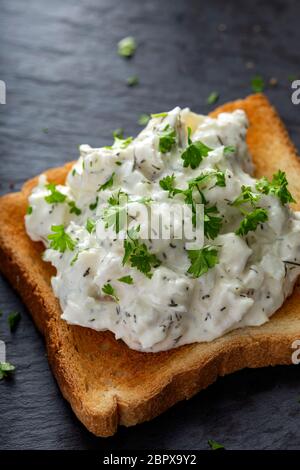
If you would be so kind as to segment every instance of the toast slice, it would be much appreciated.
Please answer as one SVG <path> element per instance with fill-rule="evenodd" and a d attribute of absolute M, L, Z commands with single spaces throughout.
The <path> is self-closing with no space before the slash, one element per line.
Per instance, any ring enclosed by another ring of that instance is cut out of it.
<path fill-rule="evenodd" d="M 99 332 L 86 328 L 70 325 L 60 319 L 61 311 L 50 285 L 50 279 L 54 272 L 53 268 L 41 259 L 43 245 L 31 241 L 25 233 L 24 222 L 28 194 L 36 182 L 36 178 L 25 184 L 21 192 L 7 195 L 0 199 L 1 222 L 0 229 L 0 269 L 22 297 L 39 329 L 45 338 L 50 364 L 64 396 L 70 403 L 76 415 L 90 431 L 99 436 L 108 436 L 115 433 L 119 424 L 129 426 L 151 419 L 181 400 L 187 399 L 216 380 L 218 376 L 222 376 L 246 367 L 258 367 L 291 363 L 293 340 L 300 338 L 300 289 L 296 287 L 292 295 L 269 322 L 259 327 L 250 327 L 239 329 L 209 343 L 192 344 L 161 353 L 144 353 L 131 350 L 121 341 L 117 341 L 110 332 Z M 286 171 L 292 194 L 300 203 L 300 166 L 295 149 L 278 115 L 263 95 L 259 94 L 221 106 L 212 115 L 241 108 L 245 110 L 250 120 L 248 143 L 255 162 L 257 176 L 270 176 L 279 168 Z M 63 167 L 47 171 L 48 180 L 63 183 L 71 163 Z"/>

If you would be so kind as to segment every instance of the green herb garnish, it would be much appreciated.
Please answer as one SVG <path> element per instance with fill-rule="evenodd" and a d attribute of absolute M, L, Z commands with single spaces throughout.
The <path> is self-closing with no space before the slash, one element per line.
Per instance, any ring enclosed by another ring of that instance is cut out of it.
<path fill-rule="evenodd" d="M 142 126 L 146 126 L 148 123 L 150 119 L 150 116 L 147 114 L 141 114 L 138 119 L 138 124 Z"/>
<path fill-rule="evenodd" d="M 15 370 L 15 366 L 8 362 L 0 362 L 0 380 L 1 380 L 10 376 Z"/>
<path fill-rule="evenodd" d="M 151 114 L 151 118 L 161 118 L 161 117 L 163 118 L 168 116 L 168 113 L 166 112 L 160 112 L 162 113 L 157 113 Z"/>
<path fill-rule="evenodd" d="M 133 280 L 132 276 L 128 275 L 126 276 L 124 276 L 118 279 L 119 282 L 121 282 L 131 285 L 133 284 Z"/>
<path fill-rule="evenodd" d="M 191 128 L 188 128 L 188 145 L 180 157 L 184 160 L 183 166 L 186 167 L 190 166 L 193 169 L 197 168 L 200 164 L 204 157 L 207 157 L 209 152 L 213 150 L 200 141 L 192 142 L 190 137 L 191 133 Z"/>
<path fill-rule="evenodd" d="M 8 324 L 11 332 L 14 332 L 16 329 L 21 319 L 21 314 L 18 312 L 13 312 L 9 314 L 7 318 Z"/>
<path fill-rule="evenodd" d="M 112 187 L 114 183 L 114 179 L 115 173 L 112 173 L 112 175 L 110 177 L 104 184 L 100 185 L 98 189 L 97 188 L 97 192 L 108 189 Z"/>
<path fill-rule="evenodd" d="M 153 277 L 152 276 L 151 269 L 157 267 L 161 264 L 160 260 L 153 254 L 150 253 L 146 245 L 140 242 L 138 238 L 138 234 L 140 230 L 140 225 L 136 228 L 131 229 L 127 232 L 128 238 L 124 240 L 124 254 L 122 262 L 124 266 L 128 261 L 132 267 L 134 267 L 144 274 L 149 278 Z"/>
<path fill-rule="evenodd" d="M 69 201 L 68 204 L 70 208 L 70 213 L 73 213 L 78 216 L 81 214 L 81 210 L 77 207 L 74 201 Z"/>
<path fill-rule="evenodd" d="M 235 152 L 236 150 L 237 149 L 233 146 L 225 146 L 224 149 L 224 154 L 227 155 L 228 155 Z"/>
<path fill-rule="evenodd" d="M 46 196 L 45 197 L 46 202 L 50 204 L 61 203 L 63 203 L 66 199 L 68 197 L 56 189 L 56 184 L 52 183 L 50 183 L 45 186 L 51 193 L 50 195 Z"/>
<path fill-rule="evenodd" d="M 27 215 L 31 215 L 33 211 L 33 210 L 32 206 L 28 206 L 27 209 L 26 213 Z"/>
<path fill-rule="evenodd" d="M 138 76 L 135 75 L 133 76 L 128 77 L 126 81 L 127 85 L 127 86 L 132 87 L 133 87 L 139 84 L 139 80 Z"/>
<path fill-rule="evenodd" d="M 241 190 L 241 194 L 229 205 L 236 206 L 240 206 L 240 205 L 245 203 L 249 203 L 253 205 L 260 199 L 260 195 L 253 192 L 251 187 L 249 186 L 242 185 Z"/>
<path fill-rule="evenodd" d="M 92 218 L 88 218 L 86 222 L 86 230 L 90 233 L 92 233 L 94 231 L 96 224 L 96 223 Z"/>
<path fill-rule="evenodd" d="M 176 143 L 176 134 L 174 129 L 168 124 L 167 124 L 163 130 L 159 132 L 159 151 L 162 153 L 166 153 L 170 151 L 175 143 Z"/>
<path fill-rule="evenodd" d="M 214 440 L 210 439 L 209 438 L 208 443 L 210 447 L 212 451 L 213 450 L 225 449 L 225 447 L 221 444 L 220 444 Z"/>
<path fill-rule="evenodd" d="M 116 294 L 115 290 L 109 282 L 102 287 L 102 292 L 106 295 L 107 295 L 111 297 L 117 302 L 119 301 L 119 299 Z"/>
<path fill-rule="evenodd" d="M 51 228 L 52 232 L 55 232 L 47 236 L 47 238 L 51 241 L 50 244 L 50 248 L 60 251 L 62 253 L 66 251 L 66 249 L 73 251 L 76 245 L 75 241 L 65 232 L 64 225 L 52 225 Z"/>
<path fill-rule="evenodd" d="M 257 75 L 251 79 L 251 87 L 253 92 L 258 93 L 262 92 L 263 91 L 265 87 L 265 83 L 262 77 L 263 76 Z"/>
<path fill-rule="evenodd" d="M 111 150 L 114 149 L 118 148 L 123 149 L 127 148 L 130 143 L 132 143 L 133 139 L 131 136 L 126 138 L 123 137 L 123 132 L 121 129 L 117 129 L 119 130 L 113 132 L 114 141 L 112 146 L 105 146 L 104 148 Z"/>
<path fill-rule="evenodd" d="M 134 54 L 136 50 L 137 46 L 136 42 L 134 38 L 130 36 L 124 38 L 118 42 L 118 54 L 123 57 L 128 58 L 132 57 Z"/>
<path fill-rule="evenodd" d="M 256 187 L 258 191 L 262 192 L 264 194 L 270 194 L 278 197 L 282 204 L 288 204 L 286 203 L 296 202 L 292 196 L 288 189 L 288 183 L 285 172 L 278 170 L 278 172 L 273 175 L 271 183 L 267 178 L 263 178 L 256 183 Z"/>
<path fill-rule="evenodd" d="M 98 204 L 98 199 L 99 199 L 97 195 L 95 202 L 90 204 L 89 207 L 90 210 L 92 211 L 96 209 Z"/>
<path fill-rule="evenodd" d="M 252 212 L 248 213 L 247 214 L 244 210 L 242 213 L 243 213 L 245 217 L 244 218 L 240 224 L 239 228 L 235 231 L 236 234 L 241 236 L 245 235 L 250 231 L 255 231 L 258 225 L 263 223 L 267 221 L 268 219 L 268 213 L 266 209 L 260 208 L 255 208 Z"/>
<path fill-rule="evenodd" d="M 214 91 L 212 92 L 211 92 L 207 99 L 207 104 L 213 104 L 217 102 L 219 98 L 219 93 Z"/>
<path fill-rule="evenodd" d="M 204 235 L 208 238 L 213 239 L 217 237 L 221 229 L 223 221 L 221 217 L 216 216 L 220 213 L 219 212 L 216 205 L 215 205 L 211 207 L 205 207 L 204 210 Z"/>
<path fill-rule="evenodd" d="M 209 269 L 214 267 L 218 262 L 218 253 L 217 248 L 211 245 L 208 245 L 199 250 L 189 250 L 187 251 L 191 264 L 187 272 L 193 276 L 194 278 L 198 278 L 204 274 L 208 272 Z"/>

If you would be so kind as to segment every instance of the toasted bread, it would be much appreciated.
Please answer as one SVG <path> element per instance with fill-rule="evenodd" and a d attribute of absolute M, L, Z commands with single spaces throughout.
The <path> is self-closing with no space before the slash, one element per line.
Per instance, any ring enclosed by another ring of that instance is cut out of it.
<path fill-rule="evenodd" d="M 25 184 L 21 192 L 6 195 L 0 199 L 1 222 L 0 229 L 0 269 L 22 297 L 39 329 L 45 338 L 50 364 L 64 396 L 70 403 L 76 415 L 90 431 L 99 436 L 109 436 L 115 433 L 119 424 L 129 426 L 151 419 L 181 400 L 189 398 L 222 376 L 246 367 L 258 367 L 291 363 L 292 350 L 291 346 L 294 340 L 300 338 L 300 289 L 295 287 L 294 292 L 269 322 L 259 327 L 250 327 L 239 329 L 211 342 L 193 344 L 160 353 L 144 353 L 131 350 L 121 341 L 117 341 L 110 332 L 99 332 L 86 328 L 69 325 L 60 318 L 61 312 L 58 301 L 54 296 L 50 283 L 54 270 L 49 264 L 42 261 L 41 254 L 44 248 L 41 244 L 32 242 L 26 234 L 24 226 L 24 216 L 27 205 L 27 197 L 31 189 L 38 182 L 36 178 Z M 256 176 L 270 176 L 279 168 L 286 171 L 291 191 L 295 198 L 300 201 L 300 166 L 295 149 L 278 115 L 263 95 L 258 94 L 223 106 L 214 111 L 213 115 L 240 108 L 245 110 L 250 121 L 248 142 L 256 167 Z M 46 171 L 49 181 L 63 183 L 71 164 L 63 167 Z"/>

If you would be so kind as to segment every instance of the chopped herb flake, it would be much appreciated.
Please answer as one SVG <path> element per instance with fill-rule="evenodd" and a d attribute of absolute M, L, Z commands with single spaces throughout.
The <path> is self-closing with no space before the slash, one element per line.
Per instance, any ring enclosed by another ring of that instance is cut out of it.
<path fill-rule="evenodd" d="M 188 250 L 188 256 L 191 262 L 191 266 L 189 268 L 187 272 L 193 276 L 194 278 L 198 278 L 204 274 L 208 272 L 209 269 L 214 267 L 218 262 L 218 253 L 217 248 L 211 245 L 208 245 L 199 250 Z"/>
<path fill-rule="evenodd" d="M 116 294 L 115 290 L 109 282 L 102 287 L 102 292 L 106 295 L 107 295 L 111 297 L 117 302 L 119 301 L 119 299 Z"/>
<path fill-rule="evenodd" d="M 142 126 L 146 126 L 148 123 L 150 119 L 150 116 L 147 114 L 141 114 L 138 119 L 138 124 Z"/>
<path fill-rule="evenodd" d="M 45 197 L 46 202 L 50 204 L 61 203 L 65 202 L 67 196 L 62 193 L 56 189 L 56 184 L 52 183 L 50 183 L 46 185 L 46 189 L 48 189 L 49 190 L 51 194 Z"/>
<path fill-rule="evenodd" d="M 21 319 L 21 314 L 18 312 L 13 312 L 9 314 L 7 318 L 8 324 L 11 332 L 14 332 L 16 329 Z"/>
<path fill-rule="evenodd" d="M 213 104 L 217 102 L 219 98 L 219 93 L 214 91 L 212 92 L 211 92 L 207 99 L 207 104 Z"/>
<path fill-rule="evenodd" d="M 161 131 L 159 133 L 159 151 L 162 153 L 166 153 L 170 151 L 175 143 L 176 143 L 176 134 L 174 129 L 173 129 L 168 123 L 165 128 Z"/>
<path fill-rule="evenodd" d="M 50 241 L 50 248 L 57 250 L 63 253 L 64 252 L 65 252 L 67 248 L 68 250 L 73 251 L 76 245 L 75 241 L 66 233 L 63 225 L 52 225 L 51 228 L 52 232 L 55 232 L 47 236 Z"/>
<path fill-rule="evenodd" d="M 0 362 L 0 380 L 1 380 L 10 376 L 15 370 L 15 366 L 8 362 Z"/>
<path fill-rule="evenodd" d="M 126 276 L 124 276 L 118 279 L 119 282 L 122 282 L 130 285 L 133 284 L 133 280 L 132 276 L 128 275 Z"/>
<path fill-rule="evenodd" d="M 137 46 L 136 42 L 134 38 L 130 36 L 124 38 L 118 42 L 118 54 L 123 57 L 128 58 L 132 57 L 134 54 L 136 50 Z"/>
<path fill-rule="evenodd" d="M 253 92 L 258 93 L 262 92 L 263 91 L 265 87 L 265 83 L 263 79 L 260 75 L 255 75 L 251 80 L 251 87 Z"/>

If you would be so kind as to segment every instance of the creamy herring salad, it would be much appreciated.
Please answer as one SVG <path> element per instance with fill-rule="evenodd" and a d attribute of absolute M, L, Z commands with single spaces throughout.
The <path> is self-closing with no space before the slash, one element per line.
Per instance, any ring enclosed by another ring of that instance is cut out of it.
<path fill-rule="evenodd" d="M 69 323 L 100 330 L 110 330 L 130 347 L 139 351 L 156 352 L 195 342 L 210 341 L 236 328 L 263 324 L 283 303 L 292 290 L 300 270 L 300 213 L 294 212 L 287 205 L 294 200 L 288 189 L 285 173 L 278 170 L 271 180 L 254 178 L 252 161 L 246 144 L 247 118 L 242 110 L 221 114 L 216 118 L 194 114 L 190 110 L 177 107 L 170 112 L 153 115 L 146 127 L 135 139 L 115 136 L 113 146 L 100 148 L 81 145 L 79 158 L 70 171 L 64 185 L 49 183 L 43 174 L 29 197 L 29 204 L 25 222 L 28 235 L 35 241 L 42 241 L 46 247 L 43 257 L 56 268 L 57 274 L 52 279 L 53 290 L 61 305 L 63 319 Z M 204 246 L 188 251 L 184 237 L 180 240 L 172 236 L 168 239 L 143 238 L 144 212 L 137 209 L 137 203 L 150 207 L 153 203 L 162 218 L 167 217 L 173 204 L 189 205 L 191 219 L 195 222 L 194 204 L 204 204 Z M 106 229 L 115 232 L 115 238 L 105 236 Z M 121 220 L 124 213 L 128 226 L 124 230 Z"/>

